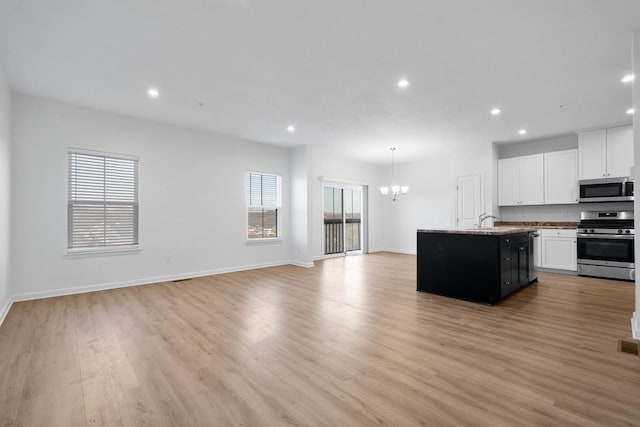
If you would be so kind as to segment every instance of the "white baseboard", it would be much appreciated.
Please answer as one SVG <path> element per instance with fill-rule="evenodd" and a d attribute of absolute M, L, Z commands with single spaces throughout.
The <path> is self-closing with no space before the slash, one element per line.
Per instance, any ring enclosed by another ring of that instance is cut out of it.
<path fill-rule="evenodd" d="M 14 298 L 10 297 L 9 298 L 5 305 L 0 311 L 0 326 L 1 326 L 5 319 L 13 303 L 13 299 Z"/>
<path fill-rule="evenodd" d="M 632 337 L 637 340 L 640 340 L 640 315 L 637 311 L 633 313 L 633 317 L 631 319 L 631 323 Z"/>
<path fill-rule="evenodd" d="M 289 264 L 300 267 L 307 268 L 311 268 L 315 266 L 314 262 L 313 261 L 309 262 L 304 262 L 293 260 L 292 259 L 289 263 Z"/>
<path fill-rule="evenodd" d="M 389 248 L 383 248 L 385 249 L 380 249 L 375 252 L 387 252 L 403 254 L 410 255 L 416 255 L 416 251 L 407 250 L 403 249 Z"/>
<path fill-rule="evenodd" d="M 549 268 L 535 267 L 536 272 L 549 273 L 578 276 L 577 275 L 577 270 L 566 270 Z"/>
<path fill-rule="evenodd" d="M 172 275 L 151 277 L 124 281 L 106 283 L 94 285 L 66 288 L 47 291 L 42 291 L 18 294 L 14 295 L 12 300 L 16 302 L 68 295 L 128 287 L 193 278 L 242 271 L 272 267 L 291 264 L 300 266 L 309 267 L 300 263 L 288 260 L 286 261 L 281 261 L 233 267 Z"/>

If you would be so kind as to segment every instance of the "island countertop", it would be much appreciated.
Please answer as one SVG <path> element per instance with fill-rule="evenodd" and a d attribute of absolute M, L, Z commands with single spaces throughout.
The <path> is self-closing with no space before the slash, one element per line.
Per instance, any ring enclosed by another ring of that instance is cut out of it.
<path fill-rule="evenodd" d="M 534 232 L 538 231 L 538 228 L 522 226 L 520 227 L 497 227 L 475 228 L 453 228 L 431 229 L 420 229 L 416 232 L 423 233 L 440 233 L 455 234 L 478 235 L 504 235 L 522 233 Z"/>
<path fill-rule="evenodd" d="M 578 225 L 578 222 L 568 222 L 546 221 L 494 221 L 494 227 L 534 227 L 538 229 L 576 229 Z"/>

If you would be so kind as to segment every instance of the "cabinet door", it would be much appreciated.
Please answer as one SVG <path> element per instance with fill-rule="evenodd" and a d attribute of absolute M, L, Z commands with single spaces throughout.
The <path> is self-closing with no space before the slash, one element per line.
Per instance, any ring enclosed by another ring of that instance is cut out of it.
<path fill-rule="evenodd" d="M 606 158 L 607 154 L 606 141 L 606 129 L 593 131 L 579 134 L 579 179 L 596 179 L 606 177 L 606 169 L 607 163 Z"/>
<path fill-rule="evenodd" d="M 632 126 L 624 126 L 607 129 L 607 177 L 627 177 L 631 175 L 630 169 L 633 164 L 633 131 Z"/>
<path fill-rule="evenodd" d="M 515 285 L 518 279 L 517 260 L 518 262 L 517 245 L 511 245 L 501 249 L 501 273 L 500 294 L 501 298 L 507 295 L 517 288 Z"/>
<path fill-rule="evenodd" d="M 542 154 L 522 157 L 519 158 L 519 196 L 520 205 L 540 205 L 544 204 L 544 158 Z"/>
<path fill-rule="evenodd" d="M 545 204 L 573 204 L 578 203 L 579 194 L 578 191 L 578 150 L 570 150 L 547 153 L 544 154 L 544 166 Z"/>
<path fill-rule="evenodd" d="M 572 237 L 563 237 L 541 236 L 542 250 L 542 267 L 554 269 L 576 271 L 577 269 L 576 246 L 576 239 Z"/>
<path fill-rule="evenodd" d="M 529 249 L 528 244 L 521 244 L 517 246 L 518 254 L 518 287 L 526 286 L 529 282 Z"/>
<path fill-rule="evenodd" d="M 511 159 L 502 159 L 498 161 L 498 204 L 501 206 L 519 205 L 518 182 L 519 158 L 513 158 Z"/>

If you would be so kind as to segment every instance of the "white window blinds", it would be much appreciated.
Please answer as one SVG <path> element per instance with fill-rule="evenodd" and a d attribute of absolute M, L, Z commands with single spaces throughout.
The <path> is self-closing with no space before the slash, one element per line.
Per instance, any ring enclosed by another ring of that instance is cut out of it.
<path fill-rule="evenodd" d="M 69 150 L 68 157 L 68 249 L 80 251 L 118 247 L 124 248 L 138 245 L 138 158 L 111 154 Z"/>
<path fill-rule="evenodd" d="M 265 238 L 275 238 L 279 236 L 278 224 L 281 199 L 280 189 L 281 185 L 279 176 L 254 172 L 246 172 L 246 191 L 248 211 L 248 239 Z"/>

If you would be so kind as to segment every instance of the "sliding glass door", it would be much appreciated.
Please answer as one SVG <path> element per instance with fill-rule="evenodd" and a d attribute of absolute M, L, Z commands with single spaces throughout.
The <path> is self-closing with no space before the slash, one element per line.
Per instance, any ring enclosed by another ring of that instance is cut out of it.
<path fill-rule="evenodd" d="M 353 188 L 325 186 L 323 194 L 324 198 L 324 255 L 344 254 L 362 250 L 362 242 L 363 238 L 362 227 L 362 189 L 358 188 Z"/>

